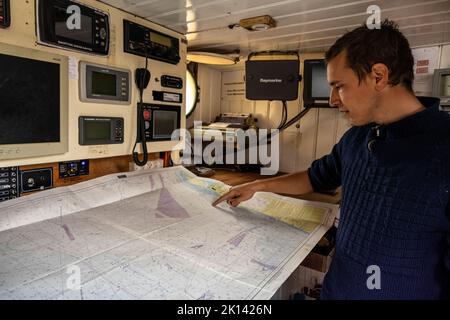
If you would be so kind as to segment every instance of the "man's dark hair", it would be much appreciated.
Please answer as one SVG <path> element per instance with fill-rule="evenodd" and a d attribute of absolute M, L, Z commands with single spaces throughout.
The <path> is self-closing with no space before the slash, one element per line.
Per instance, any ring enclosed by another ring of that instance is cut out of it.
<path fill-rule="evenodd" d="M 325 54 L 325 59 L 327 63 L 339 54 L 344 51 L 346 52 L 347 65 L 357 74 L 360 82 L 364 79 L 367 74 L 371 72 L 372 66 L 377 63 L 385 64 L 389 70 L 389 76 L 388 80 L 390 85 L 396 85 L 400 83 L 411 92 L 413 92 L 412 85 L 414 78 L 413 67 L 414 61 L 408 41 L 405 37 L 399 30 L 397 24 L 392 21 L 384 20 L 381 24 L 381 29 L 369 29 L 365 24 L 345 34 L 337 40 Z"/>

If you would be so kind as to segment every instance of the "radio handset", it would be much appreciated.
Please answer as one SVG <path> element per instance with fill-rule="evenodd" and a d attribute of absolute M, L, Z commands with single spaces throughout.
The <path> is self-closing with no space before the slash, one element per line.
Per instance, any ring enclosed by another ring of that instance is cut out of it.
<path fill-rule="evenodd" d="M 136 69 L 135 77 L 135 81 L 137 86 L 140 91 L 142 91 L 147 88 L 148 85 L 150 80 L 151 75 L 149 71 L 147 69 L 143 68 L 140 68 Z"/>
<path fill-rule="evenodd" d="M 145 122 L 143 112 L 143 95 L 144 89 L 146 89 L 150 81 L 151 75 L 147 68 L 147 58 L 146 61 L 146 67 L 136 69 L 135 74 L 135 81 L 139 91 L 140 99 L 138 104 L 137 117 L 137 130 L 136 141 L 133 150 L 133 159 L 136 164 L 140 166 L 144 166 L 148 161 L 148 155 L 146 141 L 145 126 Z M 139 160 L 138 154 L 135 150 L 137 145 L 139 141 L 139 135 L 141 138 L 142 147 L 143 155 L 143 161 Z"/>

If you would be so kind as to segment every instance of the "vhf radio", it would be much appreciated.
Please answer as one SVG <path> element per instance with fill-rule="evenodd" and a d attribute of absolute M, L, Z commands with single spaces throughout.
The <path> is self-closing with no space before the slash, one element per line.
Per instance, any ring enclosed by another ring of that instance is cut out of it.
<path fill-rule="evenodd" d="M 124 32 L 124 51 L 136 55 L 162 61 L 173 64 L 178 64 L 180 60 L 179 47 L 179 41 L 178 39 L 127 20 L 123 20 Z"/>

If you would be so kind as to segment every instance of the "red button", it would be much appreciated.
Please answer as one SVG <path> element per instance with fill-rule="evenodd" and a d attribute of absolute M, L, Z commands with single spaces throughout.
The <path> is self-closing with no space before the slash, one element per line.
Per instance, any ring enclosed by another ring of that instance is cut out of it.
<path fill-rule="evenodd" d="M 151 116 L 149 111 L 145 110 L 143 112 L 143 116 L 145 120 L 150 120 L 150 118 Z"/>

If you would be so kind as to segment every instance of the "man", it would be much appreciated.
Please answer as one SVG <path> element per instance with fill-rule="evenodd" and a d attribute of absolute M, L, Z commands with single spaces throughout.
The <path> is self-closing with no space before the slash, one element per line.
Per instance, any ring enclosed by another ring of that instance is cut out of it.
<path fill-rule="evenodd" d="M 265 191 L 289 194 L 302 194 L 314 191 L 331 190 L 342 185 L 341 211 L 336 243 L 336 253 L 325 279 L 321 295 L 321 299 L 436 299 L 448 297 L 450 285 L 450 195 L 450 116 L 439 110 L 438 100 L 431 98 L 416 98 L 412 90 L 413 74 L 413 59 L 408 42 L 393 22 L 384 21 L 379 29 L 370 30 L 364 25 L 344 35 L 326 52 L 327 76 L 331 88 L 330 103 L 346 115 L 353 126 L 333 148 L 331 154 L 313 162 L 309 170 L 264 180 L 259 180 L 236 187 L 215 201 L 213 206 L 225 200 L 233 207 L 250 198 L 258 191 Z"/>

